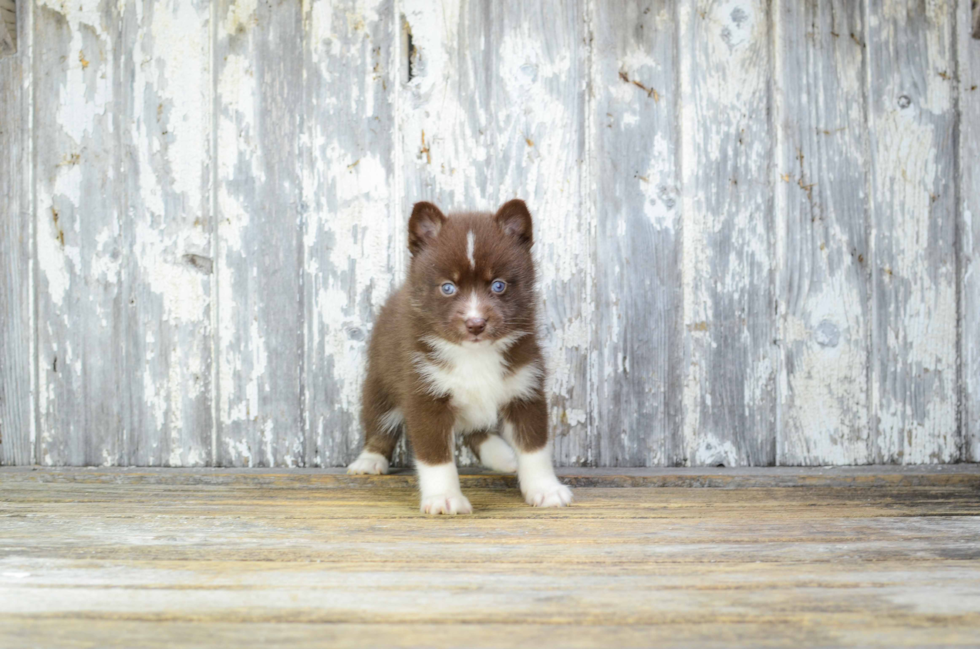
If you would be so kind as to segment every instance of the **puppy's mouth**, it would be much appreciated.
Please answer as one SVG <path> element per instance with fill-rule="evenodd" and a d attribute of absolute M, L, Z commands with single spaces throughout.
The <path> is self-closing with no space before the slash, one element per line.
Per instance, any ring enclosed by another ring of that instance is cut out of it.
<path fill-rule="evenodd" d="M 471 344 L 492 344 L 497 338 L 493 331 L 485 330 L 478 333 L 474 333 L 469 331 L 461 332 L 460 342 Z"/>

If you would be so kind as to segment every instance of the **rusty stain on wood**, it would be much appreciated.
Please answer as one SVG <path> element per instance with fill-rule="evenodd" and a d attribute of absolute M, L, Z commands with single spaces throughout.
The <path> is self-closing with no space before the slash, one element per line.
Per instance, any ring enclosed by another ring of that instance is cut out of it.
<path fill-rule="evenodd" d="M 635 79 L 631 79 L 626 71 L 620 70 L 619 75 L 620 79 L 627 83 L 630 83 L 644 91 L 647 94 L 648 98 L 653 98 L 655 102 L 659 102 L 660 96 L 654 87 L 648 87 L 641 82 Z"/>
<path fill-rule="evenodd" d="M 421 135 L 421 147 L 419 151 L 420 155 L 425 155 L 427 164 L 431 164 L 432 159 L 431 154 L 429 147 L 426 143 L 425 136 L 425 132 L 426 131 L 422 130 Z"/>

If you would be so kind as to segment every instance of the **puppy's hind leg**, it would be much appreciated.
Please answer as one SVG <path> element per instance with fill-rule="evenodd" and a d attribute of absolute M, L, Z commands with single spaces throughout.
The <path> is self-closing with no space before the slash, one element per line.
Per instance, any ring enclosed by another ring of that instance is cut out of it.
<path fill-rule="evenodd" d="M 482 466 L 490 470 L 505 473 L 513 473 L 517 471 L 517 459 L 513 449 L 500 435 L 486 431 L 481 431 L 467 436 L 466 443 L 469 448 L 478 458 Z"/>
<path fill-rule="evenodd" d="M 402 416 L 399 410 L 395 409 L 383 414 L 379 419 L 380 423 L 373 434 L 366 434 L 365 446 L 361 453 L 348 467 L 347 472 L 352 475 L 371 474 L 388 474 L 391 456 L 401 434 L 402 422 Z"/>
<path fill-rule="evenodd" d="M 384 474 L 388 473 L 391 456 L 402 432 L 403 424 L 403 416 L 400 410 L 394 407 L 381 386 L 369 378 L 365 385 L 362 409 L 362 422 L 365 433 L 365 445 L 360 455 L 348 467 L 347 472 L 352 475 L 371 474 Z"/>

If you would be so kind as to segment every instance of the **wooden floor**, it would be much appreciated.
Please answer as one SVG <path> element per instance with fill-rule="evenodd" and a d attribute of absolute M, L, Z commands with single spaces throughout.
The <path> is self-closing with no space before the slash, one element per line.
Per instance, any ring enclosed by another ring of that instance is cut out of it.
<path fill-rule="evenodd" d="M 576 505 L 565 510 L 540 510 L 524 506 L 509 476 L 464 475 L 463 486 L 477 513 L 467 517 L 433 518 L 420 516 L 410 474 L 355 479 L 325 471 L 46 470 L 0 469 L 0 647 L 182 647 L 219 645 L 233 647 L 475 647 L 980 646 L 980 466 L 962 465 L 937 469 L 572 471 L 564 478 L 576 487 Z"/>

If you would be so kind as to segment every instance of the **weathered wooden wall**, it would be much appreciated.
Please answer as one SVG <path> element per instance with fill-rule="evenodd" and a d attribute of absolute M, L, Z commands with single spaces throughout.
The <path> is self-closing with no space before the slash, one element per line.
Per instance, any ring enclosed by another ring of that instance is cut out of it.
<path fill-rule="evenodd" d="M 536 217 L 544 334 L 550 351 L 552 416 L 558 462 L 571 465 L 790 465 L 980 461 L 980 40 L 972 38 L 971 0 L 705 0 L 622 2 L 432 2 L 428 0 L 162 0 L 19 1 L 17 52 L 0 61 L 0 464 L 339 466 L 357 452 L 359 388 L 373 314 L 405 271 L 404 225 L 411 203 L 424 198 L 451 208 L 493 208 L 510 197 L 525 197 Z"/>

